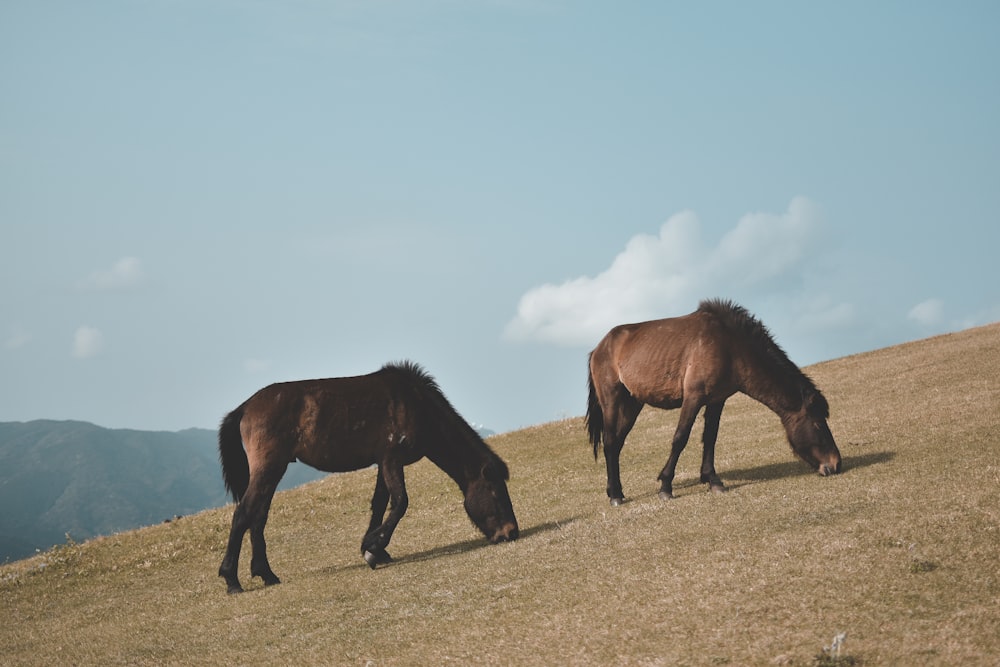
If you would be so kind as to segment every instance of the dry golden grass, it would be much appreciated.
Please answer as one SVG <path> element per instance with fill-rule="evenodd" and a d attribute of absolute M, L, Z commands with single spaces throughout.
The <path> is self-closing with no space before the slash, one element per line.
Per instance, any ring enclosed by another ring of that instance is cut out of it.
<path fill-rule="evenodd" d="M 808 370 L 832 403 L 831 426 L 845 459 L 845 474 L 821 479 L 792 457 L 776 416 L 744 396 L 732 399 L 723 415 L 716 465 L 731 492 L 711 495 L 697 480 L 701 449 L 697 430 L 678 467 L 674 502 L 657 499 L 655 477 L 665 460 L 677 412 L 644 411 L 623 453 L 623 483 L 630 502 L 617 509 L 607 506 L 603 462 L 594 463 L 580 418 L 495 437 L 490 443 L 511 464 L 511 490 L 523 539 L 496 547 L 486 544 L 465 517 L 457 488 L 426 461 L 408 469 L 411 504 L 390 548 L 397 562 L 372 573 L 358 553 L 374 476 L 371 470 L 337 476 L 276 496 L 268 529 L 271 562 L 284 584 L 266 589 L 248 577 L 248 554 L 240 565 L 246 594 L 230 597 L 216 575 L 233 507 L 209 511 L 175 522 L 56 549 L 0 568 L 0 664 L 218 664 L 427 665 L 436 664 L 759 665 L 988 665 L 1000 656 L 1000 324 L 820 364 Z M 848 634 L 839 657 L 822 652 L 841 631 Z"/>

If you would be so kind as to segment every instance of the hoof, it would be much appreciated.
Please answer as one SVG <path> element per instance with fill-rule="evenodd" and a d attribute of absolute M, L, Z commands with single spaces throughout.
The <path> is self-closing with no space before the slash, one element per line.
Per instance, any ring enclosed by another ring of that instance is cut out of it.
<path fill-rule="evenodd" d="M 610 498 L 609 500 L 610 504 L 612 507 L 616 507 L 621 506 L 625 502 L 624 498 Z"/>
<path fill-rule="evenodd" d="M 251 577 L 260 577 L 264 583 L 265 587 L 275 585 L 280 583 L 280 579 L 271 571 L 269 567 L 254 569 L 252 566 L 251 571 Z"/>
<path fill-rule="evenodd" d="M 661 500 L 666 501 L 674 499 L 673 493 L 665 491 L 660 491 L 658 496 Z"/>
<path fill-rule="evenodd" d="M 244 590 L 240 584 L 236 583 L 237 584 L 229 584 L 227 587 L 227 594 L 232 595 L 238 594 L 244 592 Z"/>
<path fill-rule="evenodd" d="M 365 551 L 363 555 L 365 561 L 373 571 L 379 565 L 389 563 L 393 560 L 387 551 L 382 550 L 377 552 L 369 551 Z"/>
<path fill-rule="evenodd" d="M 728 492 L 728 488 L 721 484 L 716 485 L 710 485 L 710 491 L 713 493 L 720 494 Z"/>

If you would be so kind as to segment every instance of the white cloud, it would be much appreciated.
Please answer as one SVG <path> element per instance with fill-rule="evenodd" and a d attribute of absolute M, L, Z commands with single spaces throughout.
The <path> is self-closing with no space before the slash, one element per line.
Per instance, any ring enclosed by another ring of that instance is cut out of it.
<path fill-rule="evenodd" d="M 789 288 L 813 246 L 822 223 L 816 206 L 803 196 L 793 199 L 783 214 L 755 213 L 743 216 L 715 247 L 707 247 L 702 238 L 700 220 L 689 210 L 674 215 L 663 224 L 658 235 L 635 235 L 607 269 L 594 277 L 582 276 L 557 285 L 547 284 L 530 289 L 520 300 L 516 316 L 506 326 L 504 336 L 514 340 L 534 340 L 571 345 L 592 345 L 615 325 L 691 311 L 703 297 L 728 296 L 754 289 L 772 292 Z M 850 316 L 843 306 L 831 306 L 840 310 L 830 316 L 838 320 Z"/>
<path fill-rule="evenodd" d="M 140 260 L 134 257 L 124 257 L 115 262 L 112 267 L 94 272 L 83 282 L 83 286 L 88 289 L 103 290 L 117 290 L 126 289 L 138 286 L 144 280 L 144 274 Z"/>
<path fill-rule="evenodd" d="M 740 219 L 735 228 L 725 235 L 718 246 L 709 256 L 708 278 L 721 283 L 739 281 L 745 284 L 758 284 L 785 274 L 801 262 L 821 223 L 819 211 L 807 198 L 799 197 L 792 200 L 786 213 L 779 215 L 764 213 L 749 214 Z"/>
<path fill-rule="evenodd" d="M 260 373 L 269 370 L 272 364 L 269 360 L 266 360 L 254 358 L 249 358 L 244 361 L 244 371 L 250 374 Z"/>
<path fill-rule="evenodd" d="M 918 304 L 911 309 L 908 314 L 908 318 L 924 326 L 934 326 L 940 324 L 944 318 L 944 303 L 939 299 L 929 299 Z"/>
<path fill-rule="evenodd" d="M 9 334 L 4 341 L 4 346 L 6 349 L 13 350 L 23 348 L 31 341 L 32 337 L 30 333 L 19 327 L 14 327 L 9 332 Z"/>
<path fill-rule="evenodd" d="M 969 315 L 958 322 L 957 325 L 962 329 L 994 323 L 1000 323 L 1000 304 L 987 307 Z"/>
<path fill-rule="evenodd" d="M 80 359 L 84 359 L 91 358 L 99 354 L 103 346 L 103 335 L 100 330 L 90 326 L 81 326 L 75 331 L 73 342 L 73 357 Z"/>

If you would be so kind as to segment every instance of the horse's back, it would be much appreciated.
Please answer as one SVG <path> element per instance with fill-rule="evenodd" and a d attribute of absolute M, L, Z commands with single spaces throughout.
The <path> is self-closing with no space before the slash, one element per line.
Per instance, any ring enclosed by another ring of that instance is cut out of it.
<path fill-rule="evenodd" d="M 605 337 L 592 354 L 592 373 L 595 362 L 606 365 L 605 377 L 616 377 L 634 397 L 644 402 L 665 407 L 676 407 L 683 398 L 686 383 L 710 381 L 724 374 L 729 361 L 726 333 L 713 316 L 697 311 L 688 315 L 616 326 Z"/>
<path fill-rule="evenodd" d="M 405 428 L 400 422 L 398 393 L 384 377 L 375 373 L 362 376 L 294 381 L 273 384 L 259 390 L 245 403 L 241 430 L 249 456 L 255 447 L 259 456 L 278 456 L 289 462 L 298 460 L 318 469 L 330 472 L 342 472 L 360 469 L 375 464 L 394 433 Z"/>
<path fill-rule="evenodd" d="M 619 367 L 641 365 L 652 365 L 656 367 L 681 363 L 688 354 L 692 342 L 704 338 L 711 324 L 699 312 L 683 316 L 619 325 L 611 329 L 595 350 Z"/>

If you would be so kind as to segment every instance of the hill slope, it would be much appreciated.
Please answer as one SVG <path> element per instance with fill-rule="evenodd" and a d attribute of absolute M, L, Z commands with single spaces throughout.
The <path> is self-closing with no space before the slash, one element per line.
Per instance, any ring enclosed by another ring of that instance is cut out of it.
<path fill-rule="evenodd" d="M 657 499 L 655 477 L 665 459 L 677 412 L 644 411 L 623 453 L 623 482 L 630 501 L 618 509 L 607 506 L 602 462 L 594 463 L 580 418 L 495 437 L 490 442 L 511 466 L 511 493 L 522 530 L 519 541 L 490 547 L 468 523 L 455 484 L 426 460 L 406 469 L 411 506 L 389 547 L 397 562 L 372 572 L 358 552 L 373 482 L 371 471 L 334 476 L 276 495 L 268 528 L 270 561 L 284 583 L 264 590 L 241 563 L 246 594 L 228 597 L 217 573 L 233 506 L 149 528 L 64 547 L 0 568 L 0 597 L 7 622 L 0 624 L 0 662 L 7 664 L 495 664 L 704 665 L 839 664 L 992 665 L 1000 649 L 1000 463 L 1000 324 L 824 363 L 808 370 L 833 407 L 831 426 L 846 460 L 844 474 L 821 479 L 791 456 L 776 416 L 744 396 L 732 399 L 723 414 L 716 464 L 731 492 L 711 495 L 698 481 L 700 432 L 680 460 L 673 502 Z M 847 638 L 839 659 L 819 654 L 842 631 Z"/>

